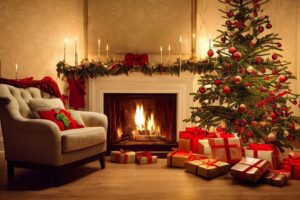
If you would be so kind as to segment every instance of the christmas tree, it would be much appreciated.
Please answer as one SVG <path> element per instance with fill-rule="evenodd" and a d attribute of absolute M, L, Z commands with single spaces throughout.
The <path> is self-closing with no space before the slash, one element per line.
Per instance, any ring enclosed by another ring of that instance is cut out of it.
<path fill-rule="evenodd" d="M 293 104 L 297 105 L 297 99 L 299 95 L 292 93 L 290 88 L 291 80 L 296 78 L 288 69 L 288 62 L 282 60 L 280 53 L 282 50 L 280 40 L 277 33 L 266 33 L 266 29 L 271 29 L 272 25 L 269 16 L 263 14 L 262 5 L 266 4 L 269 0 L 218 0 L 229 6 L 230 10 L 220 10 L 224 15 L 226 21 L 224 25 L 225 30 L 218 30 L 221 34 L 214 40 L 216 49 L 215 53 L 211 48 L 208 52 L 208 56 L 207 61 L 211 67 L 206 68 L 199 81 L 199 90 L 194 94 L 194 101 L 199 102 L 200 106 L 192 107 L 191 117 L 185 121 L 197 124 L 201 127 L 216 127 L 222 124 L 221 128 L 230 133 L 237 133 L 242 139 L 243 143 L 254 142 L 272 143 L 281 149 L 284 147 L 291 147 L 291 142 L 300 138 L 300 130 L 295 127 L 295 124 L 299 122 L 299 117 L 293 116 L 291 105 Z"/>

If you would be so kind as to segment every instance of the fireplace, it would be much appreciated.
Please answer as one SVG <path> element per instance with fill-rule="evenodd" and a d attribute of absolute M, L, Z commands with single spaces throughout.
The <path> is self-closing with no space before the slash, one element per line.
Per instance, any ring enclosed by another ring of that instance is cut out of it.
<path fill-rule="evenodd" d="M 108 124 L 109 124 L 107 136 L 108 146 L 108 152 L 122 148 L 128 150 L 132 150 L 136 151 L 140 150 L 159 151 L 166 151 L 171 150 L 172 147 L 176 146 L 177 134 L 176 136 L 177 104 L 177 94 L 145 93 L 104 93 L 104 112 L 108 117 Z"/>

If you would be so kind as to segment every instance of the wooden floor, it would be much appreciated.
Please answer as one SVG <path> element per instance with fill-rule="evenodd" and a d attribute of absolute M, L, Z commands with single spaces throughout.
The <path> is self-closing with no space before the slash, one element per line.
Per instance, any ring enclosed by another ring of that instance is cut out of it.
<path fill-rule="evenodd" d="M 260 199 L 267 200 L 291 200 L 300 198 L 300 181 L 291 180 L 287 186 L 280 188 L 263 184 L 249 185 L 241 183 L 232 179 L 229 174 L 209 181 L 185 172 L 181 169 L 166 168 L 166 159 L 160 159 L 157 164 L 147 165 L 143 165 L 127 164 L 127 165 L 108 163 L 106 169 L 100 171 L 98 162 L 94 162 L 84 166 L 70 170 L 65 172 L 63 177 L 64 181 L 63 186 L 57 187 L 52 187 L 49 175 L 42 172 L 20 169 L 16 169 L 16 179 L 11 183 L 7 183 L 6 176 L 6 167 L 2 153 L 0 153 L 0 199 L 6 200 L 23 199 L 21 200 L 46 199 L 64 200 L 73 199 L 96 199 L 100 200 L 111 199 L 109 200 L 117 199 L 124 200 L 126 199 L 139 200 L 147 199 L 156 200 L 168 199 L 173 200 L 190 200 L 218 199 L 222 200 L 233 199 L 239 199 L 256 200 Z"/>

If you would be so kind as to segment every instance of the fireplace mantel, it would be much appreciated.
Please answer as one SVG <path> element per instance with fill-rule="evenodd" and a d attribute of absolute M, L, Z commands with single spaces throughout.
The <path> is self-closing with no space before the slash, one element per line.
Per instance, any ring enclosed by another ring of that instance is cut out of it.
<path fill-rule="evenodd" d="M 200 75 L 196 75 L 189 73 L 183 73 L 179 76 L 161 75 L 146 76 L 140 73 L 133 73 L 128 76 L 124 75 L 120 76 L 100 77 L 93 79 L 89 79 L 89 110 L 104 113 L 104 94 L 107 93 L 173 93 L 177 94 L 177 131 L 185 129 L 186 124 L 182 121 L 190 116 L 190 108 L 194 103 L 191 95 L 190 94 L 191 92 L 195 92 L 197 87 L 197 81 Z"/>

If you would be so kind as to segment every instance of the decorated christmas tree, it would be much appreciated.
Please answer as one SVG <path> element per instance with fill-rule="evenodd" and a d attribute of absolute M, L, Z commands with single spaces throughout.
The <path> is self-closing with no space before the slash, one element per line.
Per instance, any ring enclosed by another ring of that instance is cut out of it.
<path fill-rule="evenodd" d="M 226 21 L 223 26 L 225 30 L 219 30 L 220 34 L 214 41 L 216 49 L 215 53 L 211 48 L 208 52 L 208 62 L 212 67 L 208 67 L 201 76 L 199 83 L 199 90 L 194 94 L 194 101 L 199 102 L 199 106 L 193 107 L 190 119 L 186 121 L 195 123 L 201 127 L 205 127 L 218 126 L 230 133 L 237 133 L 242 139 L 243 143 L 253 142 L 272 143 L 281 149 L 284 147 L 291 147 L 291 143 L 295 140 L 300 138 L 300 130 L 295 127 L 299 121 L 299 117 L 293 116 L 292 104 L 297 105 L 297 99 L 299 95 L 292 93 L 290 88 L 291 80 L 296 78 L 288 69 L 288 62 L 283 60 L 280 54 L 282 50 L 279 36 L 275 33 L 267 33 L 266 29 L 272 29 L 272 24 L 268 15 L 263 15 L 262 6 L 268 2 L 268 0 L 218 0 L 231 8 L 228 11 L 220 10 L 224 15 Z"/>

